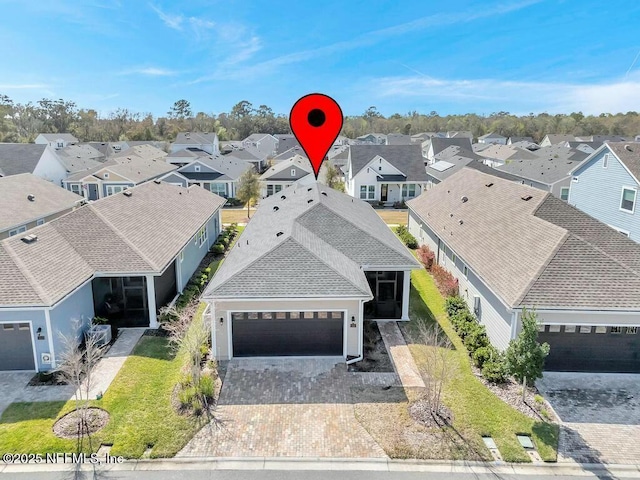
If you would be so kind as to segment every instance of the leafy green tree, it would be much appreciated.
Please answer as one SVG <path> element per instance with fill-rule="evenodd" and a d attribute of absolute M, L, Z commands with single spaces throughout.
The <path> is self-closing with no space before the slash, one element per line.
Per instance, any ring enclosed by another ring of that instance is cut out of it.
<path fill-rule="evenodd" d="M 192 112 L 190 104 L 187 100 L 182 99 L 175 102 L 168 113 L 168 116 L 173 119 L 184 120 L 184 119 L 192 117 Z"/>
<path fill-rule="evenodd" d="M 241 176 L 238 182 L 238 185 L 236 197 L 247 205 L 247 215 L 250 219 L 250 209 L 252 201 L 254 202 L 260 197 L 260 191 L 259 174 L 252 168 L 248 168 Z"/>
<path fill-rule="evenodd" d="M 344 182 L 340 180 L 340 174 L 338 168 L 330 162 L 327 162 L 325 174 L 325 181 L 326 185 L 338 191 L 345 192 L 345 186 Z"/>
<path fill-rule="evenodd" d="M 535 310 L 523 309 L 522 316 L 522 330 L 516 339 L 511 341 L 506 351 L 506 359 L 508 370 L 519 382 L 533 384 L 536 379 L 542 378 L 545 359 L 549 353 L 551 347 L 546 343 L 541 344 L 537 341 L 538 335 L 538 319 Z"/>

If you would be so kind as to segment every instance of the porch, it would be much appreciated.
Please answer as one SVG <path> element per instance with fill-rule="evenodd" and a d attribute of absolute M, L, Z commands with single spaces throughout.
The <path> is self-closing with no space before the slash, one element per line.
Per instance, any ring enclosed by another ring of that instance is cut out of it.
<path fill-rule="evenodd" d="M 408 311 L 409 303 L 410 281 L 410 271 L 365 271 L 366 277 L 374 297 L 372 300 L 364 304 L 364 319 L 369 320 L 409 320 L 409 315 Z"/>

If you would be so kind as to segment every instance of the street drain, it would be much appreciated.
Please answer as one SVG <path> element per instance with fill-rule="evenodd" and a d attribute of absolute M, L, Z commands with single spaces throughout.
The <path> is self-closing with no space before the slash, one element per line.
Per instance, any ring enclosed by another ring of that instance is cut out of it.
<path fill-rule="evenodd" d="M 493 457 L 495 461 L 503 461 L 503 459 L 497 446 L 495 442 L 492 437 L 488 436 L 483 436 L 482 439 L 485 445 L 489 450 Z"/>
<path fill-rule="evenodd" d="M 523 447 L 534 463 L 542 463 L 542 460 L 530 436 L 526 435 L 517 435 L 517 438 L 522 447 Z"/>
<path fill-rule="evenodd" d="M 143 458 L 147 459 L 151 457 L 151 453 L 154 446 L 153 444 L 147 444 L 147 447 L 142 456 L 142 458 Z"/>

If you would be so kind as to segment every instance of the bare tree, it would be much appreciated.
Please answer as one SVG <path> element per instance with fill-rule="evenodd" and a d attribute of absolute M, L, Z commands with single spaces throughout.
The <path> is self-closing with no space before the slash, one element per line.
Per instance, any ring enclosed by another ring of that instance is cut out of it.
<path fill-rule="evenodd" d="M 426 352 L 426 361 L 424 367 L 421 371 L 424 383 L 426 388 L 425 395 L 425 399 L 428 403 L 431 413 L 435 418 L 443 416 L 443 393 L 447 385 L 455 376 L 457 372 L 457 364 L 454 357 L 451 354 L 452 346 L 451 342 L 447 336 L 437 324 L 428 325 L 426 321 L 422 320 L 417 320 L 417 326 L 416 339 L 417 343 L 423 344 L 427 347 Z"/>
<path fill-rule="evenodd" d="M 93 335 L 87 335 L 81 322 L 75 320 L 72 335 L 61 335 L 64 347 L 60 357 L 60 362 L 57 372 L 64 381 L 75 388 L 75 401 L 76 407 L 75 414 L 77 438 L 76 445 L 77 454 L 85 450 L 85 438 L 88 443 L 89 450 L 93 450 L 91 443 L 91 436 L 89 412 L 90 402 L 90 393 L 94 384 L 94 378 L 93 374 L 96 366 L 103 355 L 105 347 L 100 345 L 97 338 Z"/>

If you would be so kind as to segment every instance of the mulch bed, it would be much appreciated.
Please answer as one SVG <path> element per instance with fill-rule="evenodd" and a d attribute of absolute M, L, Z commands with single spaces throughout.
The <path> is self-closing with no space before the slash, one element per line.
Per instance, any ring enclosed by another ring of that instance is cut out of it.
<path fill-rule="evenodd" d="M 412 418 L 419 423 L 429 428 L 437 428 L 452 425 L 453 421 L 453 415 L 450 409 L 441 404 L 440 411 L 436 414 L 433 412 L 427 399 L 420 399 L 409 406 L 409 412 Z"/>
<path fill-rule="evenodd" d="M 363 360 L 354 364 L 349 366 L 349 371 L 356 372 L 378 372 L 393 373 L 394 369 L 390 358 L 376 322 L 374 321 L 364 321 L 364 356 Z"/>
<path fill-rule="evenodd" d="M 34 375 L 29 381 L 28 386 L 62 386 L 67 384 L 56 371 L 52 373 L 39 373 Z"/>
<path fill-rule="evenodd" d="M 109 421 L 110 417 L 109 413 L 102 409 L 94 407 L 89 407 L 86 413 L 86 424 L 81 427 L 81 411 L 75 410 L 65 415 L 55 422 L 53 428 L 53 432 L 57 437 L 67 439 L 74 439 L 78 437 L 82 430 L 82 435 L 90 435 L 99 431 L 106 426 Z"/>

